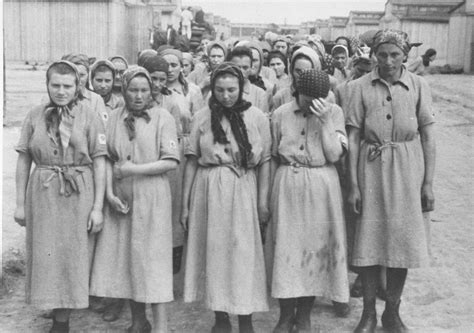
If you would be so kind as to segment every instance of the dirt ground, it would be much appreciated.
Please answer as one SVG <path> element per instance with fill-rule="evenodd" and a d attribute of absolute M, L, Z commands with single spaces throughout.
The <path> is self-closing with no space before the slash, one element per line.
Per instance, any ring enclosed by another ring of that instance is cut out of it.
<path fill-rule="evenodd" d="M 437 117 L 437 162 L 435 183 L 436 209 L 431 216 L 432 263 L 429 268 L 410 270 L 401 308 L 401 315 L 405 322 L 415 332 L 474 332 L 474 271 L 473 212 L 473 174 L 474 76 L 462 75 L 435 75 L 426 77 L 433 90 L 434 107 Z M 15 198 L 14 178 L 15 174 L 16 154 L 13 149 L 18 139 L 21 123 L 27 111 L 45 96 L 45 68 L 40 66 L 34 71 L 31 66 L 8 64 L 6 74 L 7 104 L 5 112 L 3 134 L 3 213 L 2 217 L 3 285 L 0 296 L 0 332 L 47 332 L 52 322 L 39 316 L 43 312 L 24 304 L 24 230 L 13 221 Z M 169 305 L 169 322 L 171 330 L 177 332 L 209 332 L 213 322 L 213 314 L 204 308 L 203 304 L 183 304 L 179 287 L 176 292 L 176 301 Z M 313 326 L 321 332 L 350 332 L 357 324 L 362 308 L 361 299 L 352 298 L 351 303 L 352 311 L 347 319 L 335 318 L 328 300 L 318 299 L 312 313 Z M 85 310 L 75 311 L 71 319 L 71 331 L 76 332 L 124 332 L 129 325 L 130 316 L 128 308 L 123 311 L 121 320 L 109 324 L 102 321 L 99 315 Z M 271 312 L 254 314 L 254 323 L 257 332 L 271 332 L 278 318 L 278 304 L 272 300 Z M 378 301 L 378 312 L 383 313 L 383 301 Z M 182 276 L 175 282 L 179 286 L 182 281 Z M 237 328 L 235 317 L 232 324 Z"/>

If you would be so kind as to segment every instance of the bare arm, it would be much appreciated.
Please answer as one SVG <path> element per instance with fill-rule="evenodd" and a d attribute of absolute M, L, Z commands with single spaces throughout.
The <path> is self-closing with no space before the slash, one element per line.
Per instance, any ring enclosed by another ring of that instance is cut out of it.
<path fill-rule="evenodd" d="M 17 223 L 22 226 L 25 226 L 25 208 L 26 192 L 27 186 L 29 179 L 32 162 L 32 159 L 30 155 L 26 153 L 19 153 L 17 162 L 15 182 L 16 184 L 16 209 L 14 214 L 14 218 Z"/>
<path fill-rule="evenodd" d="M 260 223 L 266 223 L 269 218 L 269 213 L 268 200 L 270 184 L 270 161 L 267 161 L 259 166 L 258 173 L 258 208 Z"/>
<path fill-rule="evenodd" d="M 434 196 L 432 188 L 434 176 L 436 153 L 436 145 L 434 135 L 434 127 L 433 123 L 428 125 L 424 126 L 420 129 L 421 141 L 423 151 L 424 161 L 424 178 L 421 192 L 422 200 L 422 205 L 423 211 L 430 211 L 434 210 Z"/>
<path fill-rule="evenodd" d="M 114 175 L 119 178 L 122 178 L 134 175 L 158 175 L 176 169 L 178 165 L 177 161 L 173 159 L 164 159 L 153 162 L 141 164 L 135 164 L 128 161 L 121 165 L 114 164 Z"/>
<path fill-rule="evenodd" d="M 353 127 L 349 127 L 349 163 L 350 185 L 350 191 L 348 199 L 349 204 L 353 212 L 357 214 L 361 214 L 361 196 L 358 181 L 358 166 L 360 146 L 360 129 Z"/>
<path fill-rule="evenodd" d="M 88 229 L 91 233 L 95 233 L 101 231 L 103 226 L 103 216 L 102 211 L 103 207 L 105 190 L 106 186 L 106 164 L 104 156 L 99 156 L 93 159 L 94 181 L 94 202 L 92 210 L 89 218 L 88 225 Z"/>
<path fill-rule="evenodd" d="M 198 165 L 196 156 L 188 156 L 185 167 L 183 184 L 182 199 L 181 224 L 186 231 L 188 227 L 187 223 L 189 212 L 190 199 L 192 186 L 193 185 L 195 176 L 197 171 Z"/>

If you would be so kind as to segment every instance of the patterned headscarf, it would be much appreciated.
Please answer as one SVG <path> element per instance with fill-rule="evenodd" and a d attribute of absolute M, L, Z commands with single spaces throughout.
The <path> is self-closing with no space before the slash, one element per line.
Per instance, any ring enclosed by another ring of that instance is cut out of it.
<path fill-rule="evenodd" d="M 211 111 L 211 128 L 214 137 L 214 141 L 223 144 L 227 144 L 230 142 L 227 137 L 225 132 L 222 127 L 221 121 L 224 116 L 229 120 L 232 132 L 239 147 L 241 159 L 240 163 L 242 167 L 247 168 L 252 148 L 248 138 L 248 132 L 242 114 L 243 112 L 251 107 L 251 103 L 242 99 L 244 82 L 244 77 L 240 69 L 235 65 L 229 62 L 224 62 L 216 67 L 211 76 L 211 90 L 212 94 L 209 100 L 209 107 Z M 239 88 L 239 94 L 237 102 L 230 108 L 224 106 L 214 97 L 214 91 L 216 80 L 220 77 L 227 74 L 238 78 Z"/>
<path fill-rule="evenodd" d="M 397 46 L 403 51 L 406 56 L 412 47 L 421 45 L 421 43 L 416 43 L 410 44 L 408 34 L 402 31 L 390 29 L 384 29 L 386 30 L 381 30 L 376 33 L 373 39 L 372 47 L 372 51 L 375 53 L 381 44 L 389 43 Z"/>
<path fill-rule="evenodd" d="M 142 110 L 138 111 L 132 111 L 128 106 L 128 104 L 126 92 L 130 83 L 135 77 L 140 76 L 145 77 L 149 83 L 150 91 L 152 88 L 152 81 L 149 74 L 145 68 L 138 66 L 132 66 L 126 70 L 123 76 L 122 83 L 122 93 L 124 97 L 127 108 L 128 114 L 124 120 L 129 135 L 129 139 L 132 140 L 136 137 L 135 119 L 141 117 L 145 119 L 147 123 L 151 120 L 150 116 L 146 110 L 151 106 L 151 103 Z"/>
<path fill-rule="evenodd" d="M 303 70 L 296 84 L 296 89 L 299 94 L 302 94 L 316 98 L 327 98 L 330 88 L 330 83 L 328 74 L 320 70 L 313 69 Z"/>

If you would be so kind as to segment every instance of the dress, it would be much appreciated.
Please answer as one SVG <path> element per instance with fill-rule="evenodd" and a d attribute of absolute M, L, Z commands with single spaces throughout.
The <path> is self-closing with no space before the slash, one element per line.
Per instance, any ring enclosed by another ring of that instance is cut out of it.
<path fill-rule="evenodd" d="M 262 111 L 266 114 L 268 114 L 270 110 L 269 109 L 269 99 L 268 95 L 266 91 L 252 84 L 247 80 L 244 85 L 243 92 L 243 98 Z"/>
<path fill-rule="evenodd" d="M 88 308 L 89 271 L 87 222 L 94 202 L 93 158 L 107 155 L 105 131 L 99 115 L 80 102 L 71 109 L 72 129 L 68 148 L 64 152 L 57 134 L 54 139 L 48 135 L 45 119 L 45 104 L 35 108 L 26 115 L 19 142 L 15 149 L 19 152 L 30 154 L 35 164 L 35 168 L 29 178 L 25 203 L 27 268 L 26 287 L 26 302 L 44 309 L 63 308 Z M 66 179 L 73 176 L 79 189 L 68 196 L 60 193 L 62 183 L 66 191 L 71 190 L 71 183 Z M 66 165 L 70 165 L 69 169 L 61 168 Z"/>
<path fill-rule="evenodd" d="M 257 211 L 257 190 L 256 167 L 270 159 L 271 138 L 268 118 L 257 108 L 251 106 L 243 115 L 252 149 L 249 161 L 250 169 L 246 170 L 236 166 L 239 149 L 232 133 L 228 120 L 224 117 L 221 123 L 228 139 L 231 143 L 225 145 L 214 142 L 210 119 L 211 113 L 209 108 L 203 109 L 196 114 L 193 119 L 190 141 L 186 154 L 197 156 L 198 166 L 191 192 L 189 218 L 189 229 L 185 279 L 184 302 L 192 302 L 204 298 L 207 306 L 214 311 L 223 311 L 235 314 L 249 314 L 255 312 L 268 310 L 266 279 L 262 244 Z"/>
<path fill-rule="evenodd" d="M 355 80 L 350 102 L 351 107 L 346 121 L 346 125 L 361 129 L 361 135 L 358 171 L 358 181 L 362 199 L 362 213 L 357 224 L 353 252 L 352 265 L 363 266 L 379 265 L 397 268 L 413 268 L 425 265 L 429 262 L 428 246 L 429 223 L 425 223 L 423 216 L 420 193 L 424 175 L 423 154 L 418 132 L 420 128 L 434 122 L 431 106 L 431 98 L 429 86 L 423 78 L 409 72 L 403 67 L 401 78 L 391 87 L 379 77 L 377 66 L 371 73 Z"/>
<path fill-rule="evenodd" d="M 112 111 L 116 109 L 124 106 L 125 104 L 124 100 L 121 94 L 111 94 L 111 95 L 108 101 L 106 102 L 105 103 L 105 108 L 108 115 L 109 116 Z"/>
<path fill-rule="evenodd" d="M 320 121 L 313 115 L 306 116 L 299 108 L 297 103 L 293 101 L 277 109 L 272 116 L 272 155 L 280 161 L 273 183 L 271 201 L 270 238 L 267 234 L 267 244 L 274 247 L 272 286 L 272 298 L 287 298 L 311 296 L 324 296 L 338 302 L 348 302 L 349 294 L 346 253 L 346 236 L 342 197 L 336 168 L 325 159 L 320 136 Z M 343 146 L 347 146 L 347 139 L 345 133 L 343 112 L 338 106 L 333 104 L 330 112 L 339 140 Z M 290 166 L 289 163 L 296 163 L 298 166 Z"/>
<path fill-rule="evenodd" d="M 96 249 L 92 268 L 90 294 L 96 296 L 132 299 L 137 302 L 154 303 L 173 301 L 171 196 L 167 174 L 133 176 L 114 181 L 114 194 L 129 204 L 131 210 L 126 214 L 117 213 L 107 204 L 105 209 L 103 230 L 97 237 Z M 166 159 L 180 160 L 174 119 L 166 110 L 156 107 L 147 110 L 151 120 L 147 123 L 144 118 L 135 118 L 136 138 L 130 141 L 124 120 L 128 113 L 125 107 L 117 110 L 110 116 L 107 132 L 109 156 L 116 163 L 123 163 L 128 160 L 140 164 Z"/>

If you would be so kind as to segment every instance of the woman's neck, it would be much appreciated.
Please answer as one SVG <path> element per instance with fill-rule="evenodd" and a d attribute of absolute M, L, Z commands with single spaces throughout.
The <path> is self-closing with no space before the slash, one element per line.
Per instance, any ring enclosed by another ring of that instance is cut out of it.
<path fill-rule="evenodd" d="M 167 87 L 170 89 L 174 89 L 180 91 L 182 91 L 182 88 L 180 82 L 178 80 L 174 80 L 176 81 L 170 82 L 167 83 Z"/>
<path fill-rule="evenodd" d="M 380 70 L 379 69 L 379 74 L 381 78 L 390 84 L 392 84 L 398 81 L 401 77 L 403 68 L 402 67 L 394 73 L 392 74 L 385 74 L 380 72 Z"/>

